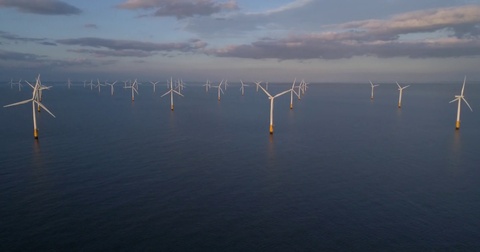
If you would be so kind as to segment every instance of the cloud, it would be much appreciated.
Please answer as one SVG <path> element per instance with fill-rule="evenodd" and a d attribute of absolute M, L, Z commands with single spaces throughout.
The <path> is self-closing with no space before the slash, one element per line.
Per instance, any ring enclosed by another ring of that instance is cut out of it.
<path fill-rule="evenodd" d="M 236 10 L 238 7 L 237 3 L 233 0 L 227 2 L 221 3 L 210 0 L 128 0 L 116 7 L 131 10 L 140 9 L 149 10 L 153 10 L 152 16 L 164 17 L 173 16 L 179 19 L 196 16 L 207 16 L 224 11 Z"/>
<path fill-rule="evenodd" d="M 370 20 L 350 22 L 339 25 L 340 28 L 347 29 L 365 30 L 372 34 L 389 34 L 393 35 L 426 32 L 432 32 L 449 28 L 454 30 L 458 27 L 462 34 L 470 33 L 469 29 L 476 29 L 478 33 L 478 26 L 480 23 L 480 6 L 476 5 L 469 5 L 465 6 L 445 8 L 411 12 L 393 16 L 390 20 Z"/>
<path fill-rule="evenodd" d="M 0 59 L 2 59 L 4 61 L 36 61 L 40 59 L 45 58 L 45 56 L 40 56 L 35 54 L 25 53 L 14 52 L 10 51 L 0 50 Z"/>
<path fill-rule="evenodd" d="M 94 29 L 98 29 L 98 26 L 95 24 L 88 23 L 90 24 L 85 24 L 84 26 L 85 28 Z"/>
<path fill-rule="evenodd" d="M 37 14 L 46 15 L 65 15 L 80 14 L 81 10 L 76 7 L 62 1 L 58 0 L 0 0 L 0 7 L 6 7 L 15 8 L 20 12 Z"/>
<path fill-rule="evenodd" d="M 22 37 L 17 35 L 2 31 L 0 31 L 0 39 L 3 39 L 16 42 L 30 43 L 31 42 L 36 43 L 42 45 L 52 46 L 56 46 L 57 44 L 48 40 L 49 39 L 43 38 L 38 38 Z"/>
<path fill-rule="evenodd" d="M 422 58 L 435 58 L 473 56 L 480 55 L 479 25 L 480 21 L 480 6 L 475 5 L 450 8 L 442 8 L 430 10 L 410 12 L 394 16 L 386 20 L 370 20 L 351 22 L 329 26 L 335 31 L 304 34 L 294 34 L 281 38 L 263 38 L 249 44 L 227 46 L 222 48 L 207 49 L 204 53 L 221 57 L 231 57 L 261 59 L 297 60 L 308 59 L 340 59 L 358 56 L 373 56 L 381 58 L 399 57 Z M 404 39 L 401 35 L 407 35 L 432 32 L 431 39 Z"/>
<path fill-rule="evenodd" d="M 55 41 L 60 44 L 69 45 L 75 45 L 88 47 L 101 48 L 107 48 L 107 49 L 120 51 L 121 50 L 132 50 L 148 52 L 163 51 L 171 51 L 190 52 L 205 48 L 206 47 L 206 43 L 200 40 L 194 39 L 187 41 L 189 42 L 171 43 L 159 43 L 145 42 L 129 40 L 120 40 L 97 38 L 89 37 L 84 38 L 64 39 Z"/>
<path fill-rule="evenodd" d="M 91 54 L 97 57 L 148 57 L 154 55 L 154 53 L 138 50 L 102 50 L 80 49 L 70 49 L 69 52 L 73 52 L 83 54 Z"/>

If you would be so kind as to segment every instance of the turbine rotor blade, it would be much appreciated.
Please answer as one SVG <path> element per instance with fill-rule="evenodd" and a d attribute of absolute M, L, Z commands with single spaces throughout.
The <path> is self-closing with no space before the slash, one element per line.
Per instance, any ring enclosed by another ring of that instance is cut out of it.
<path fill-rule="evenodd" d="M 49 111 L 43 104 L 35 100 L 34 99 L 34 103 L 36 103 L 51 115 L 55 118 L 56 118 L 54 114 Z"/>
<path fill-rule="evenodd" d="M 457 98 L 449 102 L 450 103 L 454 102 L 460 99 L 461 98 Z"/>
<path fill-rule="evenodd" d="M 21 101 L 16 103 L 10 104 L 3 106 L 4 107 L 9 107 L 18 105 L 25 104 L 34 100 L 35 99 L 29 99 L 27 100 Z"/>
<path fill-rule="evenodd" d="M 466 99 L 462 97 L 461 99 L 465 102 L 472 112 L 473 112 L 473 110 L 469 104 L 466 100 Z"/>

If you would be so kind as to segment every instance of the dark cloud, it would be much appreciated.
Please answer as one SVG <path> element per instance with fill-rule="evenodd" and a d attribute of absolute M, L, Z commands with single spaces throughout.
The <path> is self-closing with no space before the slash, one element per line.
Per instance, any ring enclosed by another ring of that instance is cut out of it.
<path fill-rule="evenodd" d="M 214 49 L 206 50 L 206 54 L 222 57 L 231 57 L 261 59 L 297 60 L 308 59 L 338 59 L 351 58 L 355 56 L 373 56 L 381 58 L 401 57 L 418 58 L 440 58 L 470 56 L 480 56 L 480 41 L 477 39 L 464 39 L 450 38 L 425 41 L 408 42 L 392 41 L 351 41 L 333 40 L 320 36 L 291 37 L 293 38 L 274 40 L 260 40 L 248 45 L 231 46 L 219 49 Z"/>
<path fill-rule="evenodd" d="M 90 24 L 85 24 L 84 26 L 85 28 L 94 29 L 98 29 L 98 26 L 95 24 L 88 23 Z"/>
<path fill-rule="evenodd" d="M 15 8 L 20 12 L 37 14 L 46 15 L 65 15 L 80 14 L 81 10 L 76 7 L 62 1 L 58 0 L 0 0 L 0 7 L 8 7 Z"/>
<path fill-rule="evenodd" d="M 128 0 L 118 6 L 118 8 L 134 10 L 132 9 L 142 9 L 153 10 L 152 15 L 162 17 L 169 16 L 173 16 L 179 19 L 196 16 L 209 16 L 213 14 L 228 10 L 234 10 L 238 9 L 237 3 L 233 0 L 223 3 L 216 2 L 212 0 Z"/>
<path fill-rule="evenodd" d="M 46 40 L 46 38 L 36 38 L 22 37 L 17 35 L 2 31 L 0 31 L 0 38 L 13 41 L 22 42 L 41 42 Z"/>
<path fill-rule="evenodd" d="M 46 57 L 33 54 L 28 53 L 24 53 L 14 52 L 10 51 L 0 50 L 0 59 L 4 61 L 36 61 Z"/>
<path fill-rule="evenodd" d="M 52 42 L 45 38 L 37 38 L 23 37 L 13 34 L 6 32 L 0 31 L 0 39 L 3 39 L 16 42 L 28 43 L 31 42 L 43 45 L 54 46 L 57 44 L 53 42 Z"/>
<path fill-rule="evenodd" d="M 42 42 L 39 42 L 39 44 L 50 46 L 57 46 L 57 44 L 52 42 L 46 41 Z"/>
<path fill-rule="evenodd" d="M 83 54 L 91 54 L 97 57 L 148 57 L 154 55 L 154 53 L 138 50 L 101 50 L 81 49 L 72 49 L 67 51 L 72 52 Z"/>
<path fill-rule="evenodd" d="M 174 51 L 187 52 L 196 51 L 202 49 L 206 47 L 206 43 L 199 40 L 191 40 L 187 42 L 175 43 L 159 43 L 145 42 L 129 40 L 124 40 L 104 39 L 100 38 L 86 37 L 87 38 L 65 39 L 55 41 L 60 44 L 69 45 L 75 45 L 88 47 L 101 48 L 107 48 L 113 50 L 132 50 L 148 52 L 163 51 Z"/>

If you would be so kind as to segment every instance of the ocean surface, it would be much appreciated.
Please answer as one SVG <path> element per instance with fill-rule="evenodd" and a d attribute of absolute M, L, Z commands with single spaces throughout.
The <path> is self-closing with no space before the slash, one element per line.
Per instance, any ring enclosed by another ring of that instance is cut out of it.
<path fill-rule="evenodd" d="M 397 108 L 398 92 L 395 83 L 383 83 L 375 89 L 375 99 L 370 101 L 370 86 L 368 82 L 345 84 L 326 83 L 310 84 L 301 100 L 294 98 L 294 108 L 289 110 L 290 94 L 275 99 L 274 116 L 275 133 L 269 134 L 269 101 L 264 93 L 256 91 L 251 82 L 241 97 L 238 83 L 231 82 L 219 103 L 215 89 L 206 92 L 201 83 L 188 83 L 182 92 L 185 97 L 174 96 L 175 110 L 171 112 L 169 96 L 159 97 L 167 91 L 165 85 L 157 85 L 155 94 L 151 84 L 141 84 L 134 103 L 122 83 L 115 86 L 115 94 L 111 97 L 108 86 L 92 90 L 75 81 L 69 90 L 65 82 L 42 82 L 53 87 L 43 92 L 43 103 L 57 118 L 52 117 L 44 111 L 37 113 L 39 140 L 33 139 L 32 108 L 30 104 L 0 109 L 0 251 L 300 251 L 480 251 L 480 83 L 466 83 L 465 96 L 474 112 L 462 103 L 461 130 L 455 130 L 457 103 L 448 103 L 460 93 L 462 80 L 451 84 L 415 84 L 404 90 L 402 109 Z M 24 85 L 22 92 L 3 81 L 0 85 L 0 106 L 31 98 L 31 88 Z M 290 84 L 269 84 L 269 91 L 273 94 L 289 89 Z"/>

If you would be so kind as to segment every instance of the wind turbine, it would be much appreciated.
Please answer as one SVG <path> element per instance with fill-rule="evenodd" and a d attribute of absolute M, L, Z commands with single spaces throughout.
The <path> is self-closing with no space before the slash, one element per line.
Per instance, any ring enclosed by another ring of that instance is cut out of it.
<path fill-rule="evenodd" d="M 397 83 L 399 82 L 396 82 L 397 86 L 398 86 L 399 94 L 398 108 L 401 108 L 402 101 L 402 97 L 403 89 L 407 88 L 411 85 L 409 85 L 402 87 Z"/>
<path fill-rule="evenodd" d="M 211 86 L 218 89 L 217 98 L 218 96 L 218 101 L 222 100 L 221 99 L 221 93 L 225 94 L 224 93 L 224 92 L 222 88 L 221 87 L 222 83 L 223 85 L 223 79 L 218 86 Z"/>
<path fill-rule="evenodd" d="M 27 82 L 33 89 L 33 91 L 32 98 L 30 99 L 7 105 L 3 106 L 6 107 L 14 106 L 18 105 L 25 104 L 29 102 L 32 102 L 32 112 L 33 118 L 34 134 L 34 138 L 38 140 L 38 130 L 36 122 L 35 104 L 36 104 L 41 107 L 45 110 L 51 115 L 55 118 L 55 116 L 39 101 L 38 100 L 38 91 L 39 91 L 41 87 L 40 80 L 40 75 L 38 75 L 35 86 L 34 86 Z"/>
<path fill-rule="evenodd" d="M 244 95 L 244 87 L 249 85 L 244 84 L 242 80 L 240 80 L 241 82 L 241 88 L 240 88 L 242 96 Z"/>
<path fill-rule="evenodd" d="M 290 109 L 293 109 L 293 96 L 294 92 L 295 94 L 298 98 L 299 100 L 300 98 L 300 88 L 298 94 L 294 89 L 296 81 L 296 79 L 295 77 L 293 84 L 292 82 L 292 86 L 290 90 L 291 94 L 290 105 Z"/>
<path fill-rule="evenodd" d="M 69 90 L 71 87 L 71 81 L 68 77 L 67 84 Z"/>
<path fill-rule="evenodd" d="M 374 89 L 376 86 L 380 86 L 378 84 L 376 85 L 373 84 L 371 80 L 370 82 L 371 86 L 371 100 L 375 99 L 374 98 Z"/>
<path fill-rule="evenodd" d="M 89 84 L 89 85 L 91 89 L 92 90 L 93 90 L 93 86 L 94 86 L 92 79 Z"/>
<path fill-rule="evenodd" d="M 159 81 L 154 82 L 150 81 L 150 82 L 153 86 L 153 92 L 156 93 L 156 85 L 157 85 Z"/>
<path fill-rule="evenodd" d="M 21 83 L 22 79 L 20 79 L 17 83 L 13 83 L 17 85 L 18 85 L 19 90 L 17 91 L 21 91 L 21 87 L 23 86 Z"/>
<path fill-rule="evenodd" d="M 136 79 L 135 79 L 133 83 L 132 82 L 131 86 L 124 87 L 126 88 L 130 88 L 132 89 L 131 93 L 132 101 L 133 102 L 135 98 L 135 93 L 139 94 L 138 93 L 138 83 Z"/>
<path fill-rule="evenodd" d="M 173 85 L 173 81 L 171 78 L 170 83 L 170 90 L 166 92 L 166 93 L 161 96 L 162 97 L 170 93 L 171 103 L 171 108 L 172 112 L 174 110 L 173 93 L 175 93 L 183 97 L 184 97 L 180 92 L 174 89 Z"/>
<path fill-rule="evenodd" d="M 36 81 L 36 86 L 38 83 L 39 87 L 35 98 L 38 102 L 42 102 L 43 93 L 42 90 L 49 89 L 53 86 L 45 86 L 41 84 L 41 79 L 40 81 L 39 76 Z M 41 112 L 40 105 L 37 106 L 37 111 L 40 112 Z M 33 87 L 33 85 L 27 81 L 26 81 L 29 86 Z"/>
<path fill-rule="evenodd" d="M 265 89 L 261 86 L 261 85 L 257 84 L 267 95 L 270 100 L 270 123 L 269 130 L 270 134 L 273 134 L 274 130 L 273 117 L 274 99 L 291 91 L 290 89 L 282 92 L 273 96 Z"/>
<path fill-rule="evenodd" d="M 205 86 L 205 91 L 208 92 L 210 87 L 211 87 L 211 84 L 209 80 L 207 80 L 206 84 L 202 85 Z"/>
<path fill-rule="evenodd" d="M 114 93 L 114 85 L 118 82 L 116 81 L 112 82 L 114 83 L 109 83 L 106 81 L 105 80 L 105 84 L 110 86 L 111 88 L 111 94 L 113 97 Z"/>
<path fill-rule="evenodd" d="M 456 121 L 456 130 L 459 130 L 460 126 L 460 121 L 461 103 L 462 99 L 467 105 L 470 109 L 472 111 L 473 111 L 471 107 L 464 97 L 464 90 L 466 81 L 466 77 L 465 75 L 461 93 L 460 95 L 455 95 L 455 99 L 449 102 L 451 103 L 458 100 L 457 118 Z"/>
<path fill-rule="evenodd" d="M 262 81 L 253 82 L 256 84 L 256 91 L 257 93 L 260 85 L 261 85 Z"/>
<path fill-rule="evenodd" d="M 100 83 L 98 78 L 97 81 L 97 86 L 95 87 L 98 87 L 99 94 L 101 91 L 101 86 L 105 86 L 105 85 Z"/>

